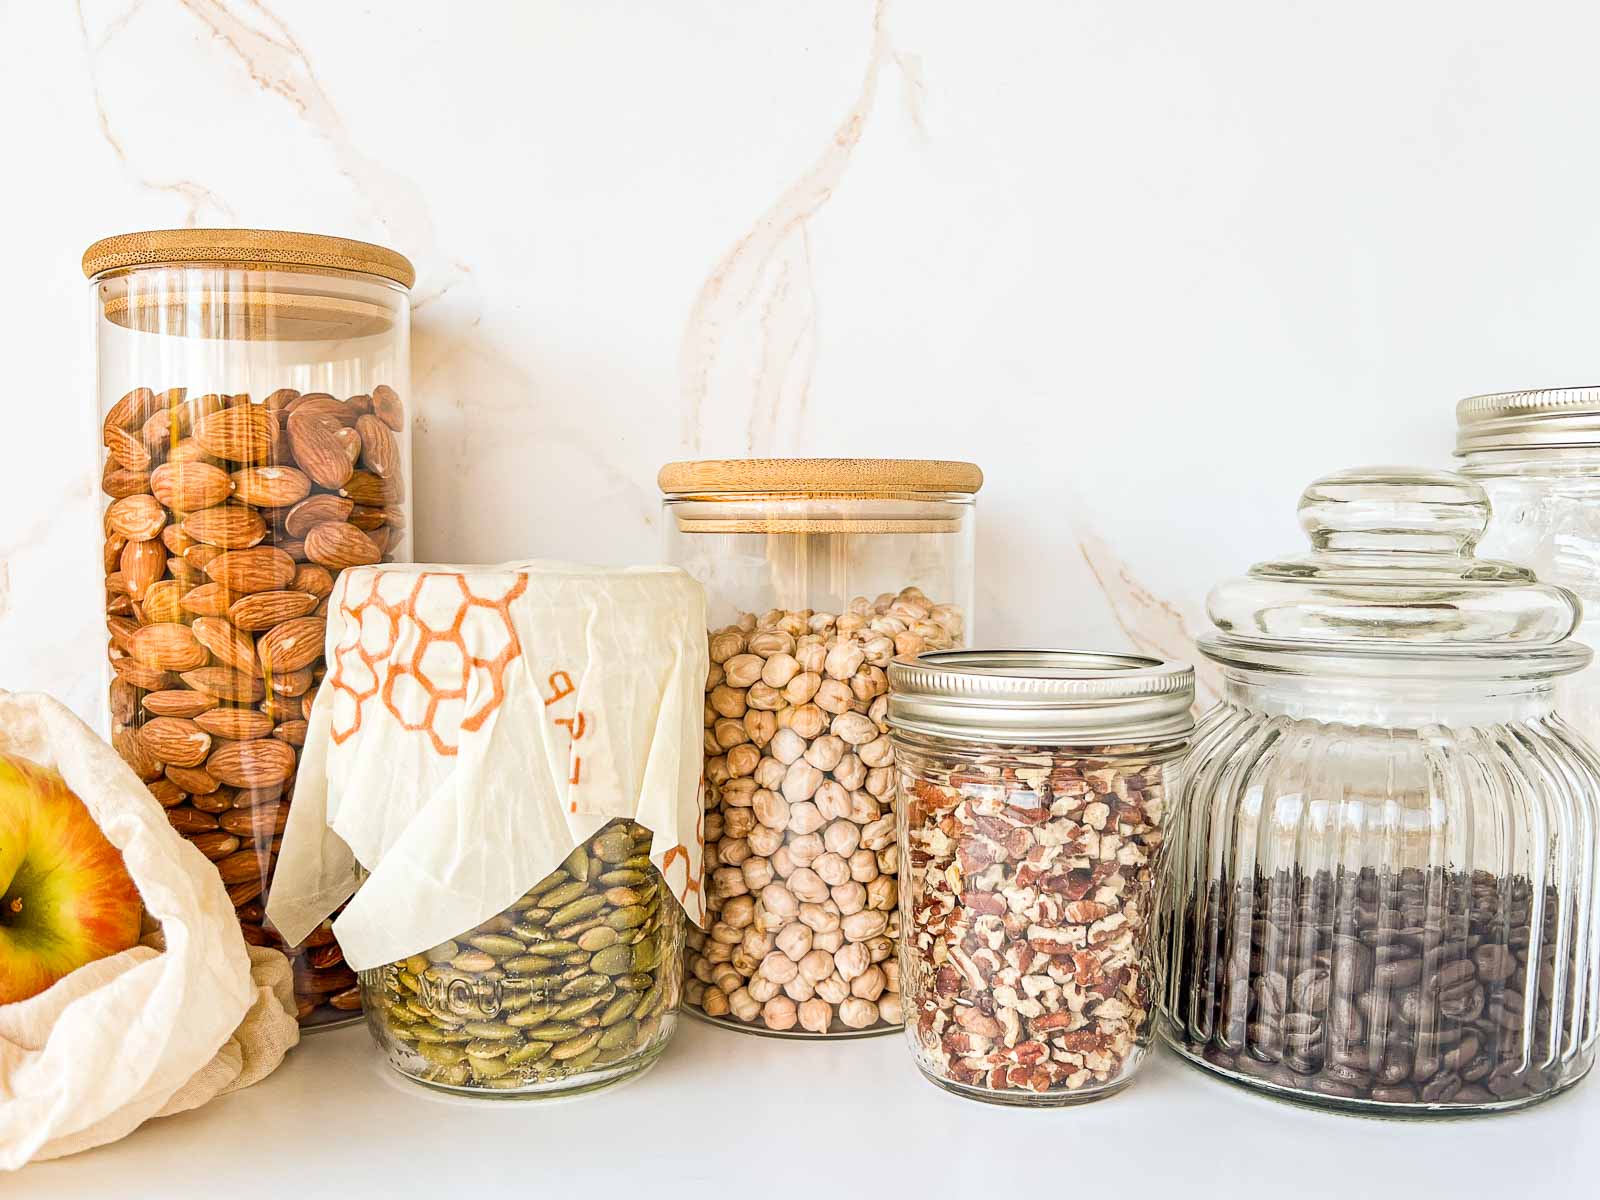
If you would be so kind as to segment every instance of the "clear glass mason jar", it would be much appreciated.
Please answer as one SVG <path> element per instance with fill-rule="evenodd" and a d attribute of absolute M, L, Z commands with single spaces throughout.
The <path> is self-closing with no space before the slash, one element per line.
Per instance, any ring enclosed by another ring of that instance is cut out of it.
<path fill-rule="evenodd" d="M 1577 1082 L 1592 1065 L 1600 1022 L 1600 895 L 1595 884 L 1600 764 L 1592 747 L 1556 713 L 1554 681 L 1587 666 L 1591 652 L 1570 640 L 1579 608 L 1570 591 L 1540 582 L 1527 569 L 1472 555 L 1490 517 L 1483 489 L 1458 474 L 1377 467 L 1325 477 L 1306 490 L 1299 513 L 1315 549 L 1303 558 L 1264 563 L 1212 592 L 1208 610 L 1219 632 L 1200 643 L 1225 677 L 1224 698 L 1201 721 L 1183 771 L 1181 811 L 1170 829 L 1170 955 L 1164 1033 L 1179 1053 L 1206 1070 L 1273 1095 L 1356 1112 L 1403 1116 L 1486 1112 L 1525 1106 Z"/>
<path fill-rule="evenodd" d="M 461 1094 L 526 1097 L 587 1091 L 631 1076 L 652 1065 L 674 1033 L 683 975 L 684 913 L 648 857 L 652 834 L 633 821 L 612 821 L 503 912 L 458 937 L 405 960 L 360 973 L 368 1026 L 393 1068 L 422 1083 Z"/>
<path fill-rule="evenodd" d="M 1479 552 L 1530 567 L 1545 581 L 1565 586 L 1580 597 L 1585 610 L 1575 638 L 1591 647 L 1600 646 L 1600 386 L 1533 390 L 1470 397 L 1457 404 L 1457 456 L 1462 459 L 1461 473 L 1481 484 L 1489 496 L 1493 515 Z M 1557 682 L 1559 711 L 1591 741 L 1600 743 L 1600 665 L 1592 665 Z"/>
<path fill-rule="evenodd" d="M 899 968 L 908 1042 L 923 1076 L 952 1092 L 986 1101 L 1035 1107 L 1077 1104 L 1110 1095 L 1131 1083 L 1153 1038 L 1160 988 L 1159 897 L 1170 776 L 1192 730 L 1193 672 L 1186 664 L 1078 651 L 977 651 L 930 653 L 891 665 L 890 723 L 898 768 L 902 911 Z"/>
<path fill-rule="evenodd" d="M 885 1033 L 902 1024 L 901 994 L 888 983 L 899 929 L 893 755 L 887 734 L 887 668 L 894 657 L 965 645 L 971 633 L 974 574 L 974 497 L 983 479 L 976 465 L 956 462 L 850 459 L 772 459 L 672 463 L 662 469 L 668 560 L 700 580 L 709 595 L 711 669 L 705 689 L 707 932 L 689 931 L 685 996 L 689 1012 L 751 1031 L 809 1038 Z M 885 983 L 870 999 L 849 973 L 859 946 Z"/>
<path fill-rule="evenodd" d="M 113 743 L 166 809 L 173 826 L 218 866 L 248 942 L 283 948 L 292 958 L 301 1023 L 318 1025 L 358 1019 L 357 982 L 326 924 L 300 947 L 285 947 L 264 919 L 263 899 L 284 825 L 311 700 L 321 678 L 325 601 L 338 570 L 353 564 L 410 559 L 409 287 L 415 278 L 410 262 L 390 250 L 344 239 L 273 231 L 188 229 L 123 235 L 94 243 L 82 259 L 93 300 L 101 439 L 96 454 L 105 501 L 103 560 L 109 644 L 107 728 Z"/>

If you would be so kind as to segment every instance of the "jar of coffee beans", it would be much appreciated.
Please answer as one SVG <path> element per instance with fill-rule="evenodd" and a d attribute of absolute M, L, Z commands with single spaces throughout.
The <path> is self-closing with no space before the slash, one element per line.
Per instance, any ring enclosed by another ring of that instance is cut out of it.
<path fill-rule="evenodd" d="M 1169 839 L 1171 945 L 1163 1031 L 1177 1052 L 1209 1072 L 1276 1096 L 1363 1113 L 1428 1116 L 1518 1109 L 1576 1084 L 1592 1065 L 1600 1029 L 1600 929 L 1595 928 L 1600 756 L 1558 712 L 1555 683 L 1588 665 L 1591 651 L 1570 639 L 1580 614 L 1576 597 L 1519 566 L 1473 555 L 1491 514 L 1484 490 L 1459 474 L 1376 467 L 1324 477 L 1305 491 L 1299 513 L 1314 549 L 1303 557 L 1263 563 L 1212 592 L 1208 610 L 1218 630 L 1200 648 L 1220 668 L 1225 697 L 1197 726 Z"/>
<path fill-rule="evenodd" d="M 706 929 L 688 932 L 686 1010 L 744 1031 L 801 1037 L 846 1037 L 895 1031 L 904 1020 L 896 945 L 901 932 L 894 756 L 888 733 L 888 667 L 896 658 L 961 646 L 970 638 L 973 583 L 974 496 L 983 478 L 976 465 L 958 462 L 861 459 L 767 459 L 673 463 L 661 470 L 668 558 L 705 584 L 710 607 L 709 658 L 704 707 Z"/>
<path fill-rule="evenodd" d="M 103 568 L 110 740 L 164 808 L 172 825 L 216 865 L 249 943 L 281 949 L 292 959 L 299 1018 L 308 1027 L 359 1019 L 358 982 L 326 922 L 298 946 L 287 946 L 265 918 L 263 906 L 288 814 L 312 701 L 322 678 L 326 605 L 336 577 L 346 566 L 409 560 L 409 261 L 392 250 L 335 237 L 245 229 L 186 229 L 122 235 L 94 243 L 83 258 L 94 305 L 100 433 L 96 467 L 104 497 Z"/>

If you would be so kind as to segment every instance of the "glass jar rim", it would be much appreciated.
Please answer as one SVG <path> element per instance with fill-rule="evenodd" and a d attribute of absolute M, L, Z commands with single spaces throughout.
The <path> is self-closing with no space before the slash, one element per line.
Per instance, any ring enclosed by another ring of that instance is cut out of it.
<path fill-rule="evenodd" d="M 1131 654 L 1055 649 L 981 649 L 926 652 L 914 659 L 891 662 L 888 720 L 892 730 L 987 743 L 1096 746 L 1127 742 L 1147 742 L 1185 736 L 1193 729 L 1194 674 L 1189 664 Z"/>
<path fill-rule="evenodd" d="M 1573 641 L 1532 648 L 1505 648 L 1392 644 L 1359 648 L 1350 643 L 1297 643 L 1290 649 L 1279 643 L 1259 642 L 1228 635 L 1210 635 L 1199 638 L 1196 645 L 1205 657 L 1223 667 L 1298 675 L 1445 682 L 1539 681 L 1572 674 L 1588 666 L 1594 656 L 1589 647 Z"/>

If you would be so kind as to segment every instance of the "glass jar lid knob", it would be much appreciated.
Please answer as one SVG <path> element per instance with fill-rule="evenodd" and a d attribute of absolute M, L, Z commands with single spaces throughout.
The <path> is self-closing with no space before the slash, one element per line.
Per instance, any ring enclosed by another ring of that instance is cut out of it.
<path fill-rule="evenodd" d="M 1491 514 L 1489 498 L 1481 486 L 1455 473 L 1400 467 L 1370 467 L 1339 472 L 1317 479 L 1303 493 L 1298 506 L 1299 521 L 1316 551 L 1407 552 L 1468 556 L 1486 531 Z"/>

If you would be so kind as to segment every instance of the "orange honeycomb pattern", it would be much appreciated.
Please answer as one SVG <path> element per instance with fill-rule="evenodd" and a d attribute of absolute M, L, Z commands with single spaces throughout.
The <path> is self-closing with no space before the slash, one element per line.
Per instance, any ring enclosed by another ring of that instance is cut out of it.
<path fill-rule="evenodd" d="M 527 590 L 528 578 L 520 573 L 501 596 L 475 595 L 467 579 L 455 573 L 423 572 L 415 576 L 371 570 L 360 574 L 348 571 L 338 605 L 346 623 L 327 681 L 334 694 L 332 740 L 342 744 L 360 729 L 366 705 L 377 697 L 404 729 L 425 733 L 440 756 L 456 755 L 455 731 L 476 731 L 506 699 L 506 671 L 522 651 L 508 607 Z M 462 635 L 463 624 L 474 609 L 488 610 L 498 618 L 475 655 Z M 393 654 L 403 640 L 415 647 L 407 658 L 396 659 Z M 470 684 L 479 683 L 472 711 L 465 711 Z"/>

